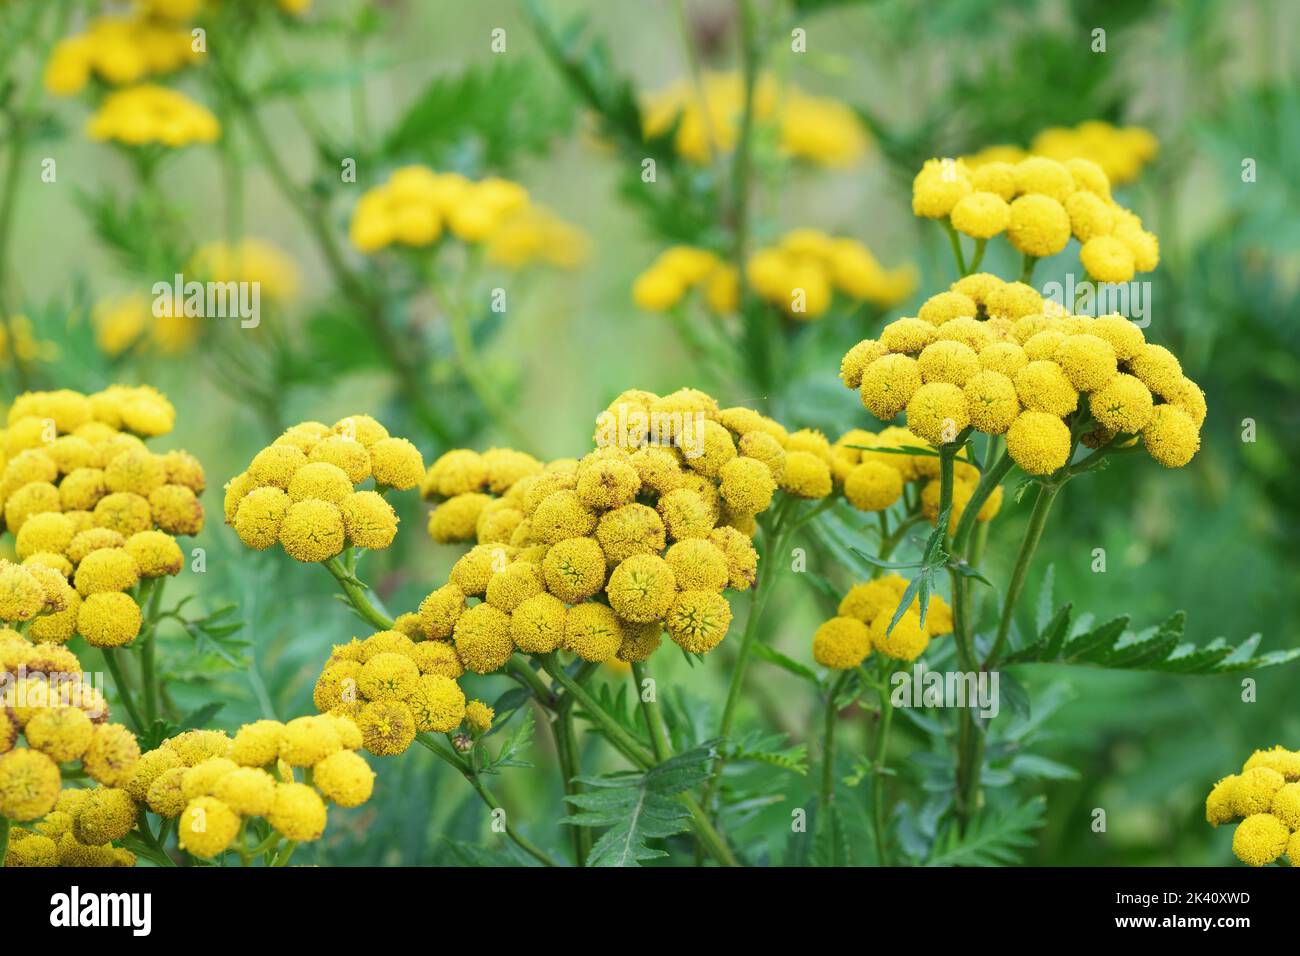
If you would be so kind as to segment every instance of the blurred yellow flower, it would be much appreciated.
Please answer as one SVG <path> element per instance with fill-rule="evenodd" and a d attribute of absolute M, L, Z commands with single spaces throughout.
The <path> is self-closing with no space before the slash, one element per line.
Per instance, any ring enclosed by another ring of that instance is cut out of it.
<path fill-rule="evenodd" d="M 196 143 L 212 143 L 220 137 L 220 125 L 216 117 L 204 107 L 176 91 L 162 86 L 145 84 L 110 93 L 88 123 L 87 132 L 91 139 L 99 141 L 112 140 L 133 146 L 155 143 L 171 147 L 180 147 Z"/>

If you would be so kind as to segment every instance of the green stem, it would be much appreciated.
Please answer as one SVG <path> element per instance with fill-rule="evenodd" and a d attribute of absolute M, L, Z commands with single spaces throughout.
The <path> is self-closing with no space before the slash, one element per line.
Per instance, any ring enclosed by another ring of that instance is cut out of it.
<path fill-rule="evenodd" d="M 556 709 L 557 697 L 553 690 L 541 680 L 536 671 L 517 655 L 511 657 L 506 666 L 507 671 L 516 681 L 529 690 L 543 707 L 552 710 Z"/>
<path fill-rule="evenodd" d="M 966 270 L 963 274 L 969 275 L 976 272 L 981 264 L 983 259 L 987 243 L 986 239 L 981 238 L 976 239 L 973 257 Z"/>
<path fill-rule="evenodd" d="M 281 868 L 286 866 L 294 852 L 297 846 L 297 841 L 287 841 L 279 850 L 274 861 L 271 865 L 276 868 Z"/>
<path fill-rule="evenodd" d="M 543 668 L 571 694 L 576 703 L 581 704 L 587 714 L 600 728 L 605 737 L 633 764 L 643 771 L 653 768 L 653 756 L 610 715 L 606 712 L 590 694 L 567 674 L 553 656 L 542 657 Z M 681 794 L 678 798 L 692 816 L 692 825 L 698 838 L 708 852 L 722 865 L 731 866 L 739 865 L 728 845 L 714 827 L 698 802 L 688 794 Z"/>
<path fill-rule="evenodd" d="M 872 789 L 873 823 L 879 865 L 888 866 L 888 850 L 885 827 L 884 800 L 884 790 L 887 776 L 885 772 L 889 737 L 893 711 L 887 683 L 878 686 L 881 713 L 873 771 Z M 882 666 L 888 665 L 882 659 Z"/>
<path fill-rule="evenodd" d="M 515 422 L 511 411 L 501 399 L 501 389 L 493 384 L 482 366 L 479 354 L 474 344 L 466 310 L 463 305 L 449 303 L 444 306 L 443 311 L 448 323 L 454 350 L 462 372 L 471 389 L 498 427 L 514 444 L 517 450 L 526 450 L 532 446 L 532 440 Z"/>
<path fill-rule="evenodd" d="M 335 578 L 352 606 L 365 621 L 380 630 L 391 630 L 395 622 L 377 602 L 372 602 L 369 589 L 351 572 L 344 567 L 337 556 L 321 563 Z"/>
<path fill-rule="evenodd" d="M 141 588 L 139 596 L 142 606 L 146 606 L 146 618 L 142 635 L 141 672 L 143 687 L 145 717 L 151 727 L 158 715 L 158 690 L 155 665 L 156 643 L 155 639 L 165 578 L 147 579 Z"/>
<path fill-rule="evenodd" d="M 0 815 L 0 867 L 3 867 L 9 841 L 11 822 L 7 817 Z"/>
<path fill-rule="evenodd" d="M 830 688 L 824 715 L 822 758 L 823 762 L 820 791 L 820 806 L 826 808 L 834 799 L 835 734 L 838 714 L 836 700 L 850 676 L 850 671 L 843 671 Z"/>
<path fill-rule="evenodd" d="M 467 780 L 484 803 L 493 811 L 505 809 L 467 763 L 459 755 L 428 737 L 427 733 L 418 733 L 415 740 L 453 767 Z M 509 821 L 509 815 L 505 814 L 505 831 L 507 836 L 523 851 L 545 866 L 552 867 L 557 865 L 551 857 L 518 832 Z"/>
<path fill-rule="evenodd" d="M 649 730 L 652 750 L 657 763 L 662 763 L 673 754 L 662 712 L 657 702 L 657 685 L 653 696 L 647 701 L 644 687 L 647 674 L 647 666 L 642 662 L 632 662 L 631 669 L 637 694 Z"/>
<path fill-rule="evenodd" d="M 117 649 L 111 648 L 103 648 L 103 656 L 114 681 L 115 686 L 136 731 L 143 732 L 147 726 L 142 719 L 134 700 L 120 662 L 117 657 Z"/>
<path fill-rule="evenodd" d="M 968 272 L 965 262 L 964 254 L 961 247 L 959 236 L 948 220 L 944 219 L 941 223 L 948 237 L 959 274 L 965 276 Z"/>
<path fill-rule="evenodd" d="M 1030 283 L 1038 260 L 1038 258 L 1024 252 L 1022 260 L 1022 268 L 1019 281 L 1026 284 Z"/>
<path fill-rule="evenodd" d="M 576 739 L 576 732 L 571 707 L 562 707 L 551 722 L 564 793 L 568 796 L 574 796 L 582 791 L 576 779 L 580 774 L 579 754 Z M 576 866 L 584 866 L 590 847 L 590 831 L 587 827 L 571 825 L 569 829 Z M 572 815 L 578 809 L 565 802 L 566 815 Z"/>
<path fill-rule="evenodd" d="M 1043 483 L 1037 496 L 1021 546 L 1004 601 L 998 628 L 994 643 L 983 663 L 984 668 L 995 666 L 1008 637 L 1014 611 L 1023 588 L 1029 567 L 1042 535 L 1052 504 L 1064 483 Z"/>

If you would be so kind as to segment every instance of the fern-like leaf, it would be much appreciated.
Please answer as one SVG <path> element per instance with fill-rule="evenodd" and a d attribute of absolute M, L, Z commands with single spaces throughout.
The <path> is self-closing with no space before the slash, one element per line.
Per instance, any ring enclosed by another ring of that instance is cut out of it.
<path fill-rule="evenodd" d="M 952 825 L 938 841 L 927 865 L 932 866 L 1004 866 L 1021 862 L 1023 849 L 1034 845 L 1031 833 L 1045 824 L 1045 798 L 1036 797 L 1024 803 L 1001 811 L 987 811 L 972 820 L 964 834 L 960 833 L 956 825 Z"/>
<path fill-rule="evenodd" d="M 687 829 L 691 815 L 675 797 L 703 783 L 709 774 L 710 764 L 717 755 L 713 740 L 669 759 L 645 772 L 622 772 L 593 777 L 578 778 L 587 792 L 567 796 L 565 800 L 580 810 L 562 821 L 570 825 L 608 828 L 593 847 L 587 861 L 589 866 L 639 866 L 641 861 L 667 856 L 666 852 L 648 845 L 648 840 L 668 838 Z"/>

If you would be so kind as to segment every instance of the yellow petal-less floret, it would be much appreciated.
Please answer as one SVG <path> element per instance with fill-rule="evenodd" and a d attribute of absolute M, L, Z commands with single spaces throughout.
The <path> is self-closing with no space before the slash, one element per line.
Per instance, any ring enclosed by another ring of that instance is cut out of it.
<path fill-rule="evenodd" d="M 560 644 L 563 638 L 567 608 L 562 600 L 551 593 L 541 593 L 527 599 L 517 607 L 511 617 L 510 632 L 515 645 L 520 651 L 533 654 L 545 654 L 554 651 Z M 600 575 L 603 583 L 603 561 Z"/>
<path fill-rule="evenodd" d="M 1182 467 L 1188 463 L 1200 448 L 1199 430 L 1191 417 L 1181 409 L 1171 404 L 1161 404 L 1154 407 L 1150 421 L 1144 427 L 1141 432 L 1144 445 L 1151 457 L 1160 464 L 1168 468 Z"/>
<path fill-rule="evenodd" d="M 1034 193 L 1020 196 L 1010 204 L 1010 220 L 1007 230 L 1008 239 L 1015 248 L 1026 255 L 1040 258 L 1054 255 L 1064 249 L 1071 237 L 1071 223 L 1065 209 L 1058 200 L 1047 195 Z"/>
<path fill-rule="evenodd" d="M 898 660 L 909 661 L 914 660 L 924 652 L 929 643 L 929 631 L 921 624 L 919 611 L 909 608 L 890 629 L 894 611 L 890 609 L 877 615 L 870 626 L 872 646 L 883 655 Z"/>
<path fill-rule="evenodd" d="M 923 383 L 918 361 L 905 355 L 893 354 L 882 357 L 869 364 L 863 372 L 859 391 L 864 406 L 882 421 L 890 421 L 905 408 L 914 393 Z"/>
<path fill-rule="evenodd" d="M 327 799 L 339 806 L 346 807 L 356 807 L 366 802 L 372 793 L 375 775 L 363 758 L 353 751 L 345 750 L 328 757 L 313 768 L 313 783 Z"/>
<path fill-rule="evenodd" d="M 287 839 L 299 842 L 316 840 L 324 833 L 327 817 L 327 810 L 319 794 L 312 787 L 299 783 L 279 783 L 276 788 L 274 803 L 267 819 L 271 826 Z"/>
<path fill-rule="evenodd" d="M 945 382 L 930 382 L 921 386 L 913 395 L 907 406 L 908 428 L 915 434 L 936 446 L 946 444 L 956 440 L 958 434 L 970 424 L 970 414 L 964 393 L 958 386 Z"/>
<path fill-rule="evenodd" d="M 870 654 L 872 647 L 871 634 L 866 624 L 857 618 L 840 616 L 832 618 L 820 625 L 814 635 L 812 647 L 814 659 L 823 666 L 838 670 L 854 669 Z"/>
<path fill-rule="evenodd" d="M 1078 404 L 1078 393 L 1060 366 L 1050 360 L 1036 360 L 1029 363 L 1016 373 L 1013 379 L 1020 402 L 1027 410 L 1045 413 L 1060 418 L 1074 411 Z"/>
<path fill-rule="evenodd" d="M 204 858 L 211 858 L 220 854 L 231 844 L 239 830 L 240 817 L 224 803 L 212 796 L 202 796 L 189 802 L 180 816 L 177 830 L 179 846 L 191 854 Z"/>
<path fill-rule="evenodd" d="M 616 614 L 610 607 L 596 602 L 588 601 L 572 607 L 566 617 L 562 647 L 587 661 L 602 662 L 610 660 L 617 654 L 623 639 L 622 627 Z M 642 556 L 635 556 L 627 560 L 632 561 Z"/>
<path fill-rule="evenodd" d="M 1105 339 L 1086 333 L 1067 336 L 1058 346 L 1052 358 L 1065 374 L 1074 388 L 1082 392 L 1090 392 L 1102 387 L 1117 374 L 1117 362 L 1113 348 Z"/>
<path fill-rule="evenodd" d="M 1113 433 L 1136 434 L 1145 428 L 1152 418 L 1154 407 L 1151 393 L 1143 383 L 1135 377 L 1124 373 L 1116 375 L 1089 396 L 1089 409 L 1096 420 L 1104 427 Z"/>
<path fill-rule="evenodd" d="M 287 555 L 303 563 L 323 562 L 339 554 L 343 549 L 345 542 L 345 532 L 342 514 L 338 506 L 319 499 L 306 499 L 291 504 L 285 513 L 279 529 L 279 539 Z"/>
<path fill-rule="evenodd" d="M 1007 450 L 1013 461 L 1029 475 L 1047 475 L 1064 466 L 1070 455 L 1070 431 L 1060 418 L 1041 411 L 1024 411 L 1013 422 L 1006 434 Z"/>
<path fill-rule="evenodd" d="M 1232 840 L 1233 853 L 1244 863 L 1256 867 L 1269 865 L 1281 857 L 1287 848 L 1290 833 L 1285 824 L 1267 812 L 1249 814 L 1237 827 Z"/>
<path fill-rule="evenodd" d="M 453 638 L 457 652 L 467 670 L 480 674 L 486 674 L 504 667 L 515 649 L 510 634 L 510 616 L 489 604 L 479 604 L 465 611 L 455 623 Z"/>
<path fill-rule="evenodd" d="M 730 605 L 723 596 L 711 591 L 684 591 L 677 595 L 664 622 L 670 638 L 679 646 L 690 653 L 703 654 L 713 649 L 725 637 L 732 618 Z"/>
<path fill-rule="evenodd" d="M 404 703 L 393 701 L 375 701 L 364 705 L 357 716 L 357 725 L 362 732 L 365 749 L 377 756 L 393 756 L 403 753 L 415 739 L 417 728 L 412 711 Z"/>

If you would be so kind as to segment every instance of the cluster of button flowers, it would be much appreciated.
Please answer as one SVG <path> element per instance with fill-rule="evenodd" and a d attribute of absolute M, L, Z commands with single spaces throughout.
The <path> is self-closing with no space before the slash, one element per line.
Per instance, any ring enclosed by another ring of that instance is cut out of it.
<path fill-rule="evenodd" d="M 107 704 L 91 685 L 81 681 L 80 664 L 65 647 L 31 644 L 14 631 L 0 631 L 0 664 L 17 679 L 11 686 L 8 707 L 0 711 L 0 816 L 31 826 L 11 829 L 6 866 L 95 866 L 134 865 L 134 853 L 117 845 L 135 829 L 145 809 L 177 824 L 178 847 L 196 857 L 213 858 L 235 845 L 249 819 L 260 818 L 285 840 L 301 842 L 319 839 L 327 824 L 327 802 L 346 808 L 359 806 L 370 798 L 375 775 L 357 751 L 363 739 L 356 723 L 339 715 L 306 716 L 286 722 L 261 720 L 242 726 L 233 738 L 218 730 L 187 730 L 142 754 L 137 738 L 124 726 L 108 722 Z M 60 766 L 71 764 L 96 786 L 64 786 Z"/>
<path fill-rule="evenodd" d="M 433 245 L 447 232 L 465 244 L 484 247 L 489 261 L 515 269 L 537 261 L 567 269 L 579 264 L 587 253 L 584 233 L 532 200 L 523 185 L 494 176 L 474 182 L 457 173 L 438 173 L 424 166 L 414 165 L 396 169 L 385 183 L 364 192 L 353 212 L 349 234 L 354 247 L 365 253 L 374 253 L 391 246 L 419 248 Z"/>
<path fill-rule="evenodd" d="M 1073 127 L 1049 127 L 1039 132 L 1033 139 L 1028 151 L 1013 145 L 990 146 L 964 159 L 972 168 L 991 162 L 1017 163 L 1029 156 L 1042 156 L 1063 162 L 1073 159 L 1086 159 L 1100 166 L 1112 184 L 1121 185 L 1136 179 L 1143 167 L 1155 157 L 1158 151 L 1158 142 L 1151 130 L 1138 126 L 1118 127 L 1104 121 L 1090 120 Z"/>
<path fill-rule="evenodd" d="M 864 406 L 884 422 L 906 410 L 908 429 L 934 446 L 950 442 L 967 426 L 991 435 L 1005 434 L 1009 455 L 1029 475 L 1047 475 L 1066 465 L 1074 444 L 1070 422 L 1090 428 L 1081 438 L 1091 447 L 1140 435 L 1150 457 L 1168 468 L 1186 465 L 1198 449 L 1207 406 L 1202 390 L 1183 373 L 1178 359 L 1164 347 L 1146 342 L 1141 328 L 1121 315 L 1094 317 L 1070 314 L 1024 283 L 1007 283 L 990 274 L 978 273 L 959 279 L 948 291 L 929 298 L 916 317 L 904 317 L 884 326 L 878 338 L 859 342 L 844 357 L 840 374 L 845 385 L 859 390 Z"/>
<path fill-rule="evenodd" d="M 1279 745 L 1269 750 L 1256 750 L 1245 763 L 1241 773 L 1228 776 L 1214 784 L 1206 800 L 1206 819 L 1214 826 L 1240 819 L 1234 834 L 1232 846 L 1234 854 L 1243 862 L 1253 866 L 1266 866 L 1286 855 L 1292 866 L 1300 866 L 1300 751 L 1291 751 Z"/>
<path fill-rule="evenodd" d="M 375 756 L 392 756 L 405 752 L 419 732 L 449 733 L 464 725 L 477 734 L 489 730 L 493 717 L 491 709 L 481 701 L 467 701 L 458 681 L 465 670 L 453 645 L 429 636 L 436 610 L 428 601 L 420 614 L 403 615 L 390 630 L 376 632 L 366 638 L 335 646 L 315 685 L 313 700 L 320 713 L 349 718 L 360 730 L 363 747 Z"/>
<path fill-rule="evenodd" d="M 387 548 L 396 536 L 398 516 L 383 494 L 387 489 L 406 490 L 418 485 L 426 472 L 420 451 L 405 438 L 391 437 L 385 427 L 369 415 L 353 415 L 341 419 L 332 426 L 313 421 L 295 424 L 254 456 L 247 468 L 225 485 L 224 516 L 245 546 L 262 551 L 279 542 L 287 555 L 303 563 L 326 562 L 350 546 L 374 550 Z M 369 481 L 374 487 L 360 488 Z"/>
<path fill-rule="evenodd" d="M 814 229 L 797 229 L 787 234 L 777 245 L 758 250 L 746 264 L 746 280 L 757 295 L 796 320 L 814 320 L 827 313 L 837 293 L 854 302 L 867 302 L 884 309 L 910 296 L 916 285 L 915 269 L 907 266 L 887 270 L 861 242 L 848 238 L 836 238 Z M 694 288 L 702 289 L 706 304 L 715 315 L 733 312 L 740 302 L 737 271 L 712 252 L 687 246 L 674 246 L 664 251 L 633 283 L 632 298 L 639 307 L 653 312 L 673 308 Z"/>
<path fill-rule="evenodd" d="M 984 241 L 1005 232 L 1010 245 L 1025 255 L 1040 258 L 1054 255 L 1064 249 L 1073 236 L 1080 244 L 1080 260 L 1090 276 L 1103 282 L 1129 282 L 1136 272 L 1151 272 L 1159 263 L 1158 237 L 1143 228 L 1141 218 L 1112 199 L 1110 181 L 1101 167 L 1088 159 L 1069 159 L 1064 162 L 1033 155 L 1014 164 L 993 160 L 971 168 L 963 160 L 930 159 L 913 180 L 913 211 L 917 216 L 948 221 L 954 230 Z"/>
<path fill-rule="evenodd" d="M 84 89 L 92 77 L 109 86 L 124 86 L 177 71 L 200 60 L 203 54 L 195 50 L 190 32 L 174 24 L 144 16 L 100 17 L 93 19 L 82 33 L 62 38 L 53 48 L 44 75 L 45 88 L 56 95 L 72 96 Z"/>
<path fill-rule="evenodd" d="M 674 147 L 680 156 L 701 166 L 734 150 L 739 136 L 745 91 L 742 76 L 735 72 L 707 72 L 696 82 L 692 79 L 682 79 L 663 90 L 642 97 L 643 133 L 648 139 L 664 135 L 675 128 Z M 791 85 L 779 85 L 772 75 L 760 75 L 754 89 L 753 118 L 761 126 L 773 126 L 781 154 L 820 165 L 841 167 L 853 164 L 865 154 L 869 142 L 860 120 L 848 106 L 833 98 L 810 95 Z"/>
<path fill-rule="evenodd" d="M 588 661 L 643 661 L 660 646 L 664 632 L 685 651 L 701 655 L 715 648 L 727 633 L 733 615 L 724 591 L 748 589 L 757 579 L 757 555 L 751 541 L 758 514 L 768 509 L 777 491 L 799 498 L 824 498 L 833 491 L 831 446 L 822 434 L 809 430 L 792 432 L 748 407 L 721 408 L 713 397 L 689 388 L 664 395 L 633 389 L 620 394 L 597 419 L 594 451 L 582 458 L 543 462 L 509 449 L 449 451 L 432 465 L 421 490 L 437 504 L 429 518 L 429 533 L 438 542 L 470 542 L 473 546 L 453 566 L 447 583 L 427 595 L 417 617 L 427 639 L 449 642 L 464 669 L 481 674 L 501 669 L 515 651 L 542 655 L 562 648 Z"/>
<path fill-rule="evenodd" d="M 143 84 L 109 93 L 87 123 L 87 136 L 96 141 L 115 141 L 130 146 L 157 144 L 177 148 L 197 143 L 214 143 L 220 136 L 221 128 L 216 116 L 207 109 L 174 89 L 156 84 Z"/>
<path fill-rule="evenodd" d="M 203 528 L 204 512 L 198 497 L 206 485 L 202 465 L 186 451 L 151 452 L 142 439 L 170 432 L 175 412 L 167 398 L 148 386 L 113 386 L 89 396 L 70 390 L 24 393 L 11 406 L 2 439 L 4 464 L 0 477 L 0 507 L 21 565 L 4 562 L 0 569 L 0 620 L 27 623 L 27 634 L 33 641 L 63 643 L 77 633 L 95 647 L 117 647 L 135 640 L 141 625 L 141 610 L 132 592 L 144 580 L 179 573 L 184 557 L 175 536 L 195 535 Z"/>
<path fill-rule="evenodd" d="M 893 660 L 912 661 L 925 652 L 932 638 L 951 633 L 953 626 L 952 610 L 939 595 L 930 596 L 923 624 L 917 598 L 891 629 L 890 624 L 908 585 L 904 578 L 891 574 L 853 585 L 840 601 L 836 616 L 822 623 L 814 633 L 812 647 L 814 659 L 823 666 L 837 670 L 857 668 L 874 651 Z"/>
<path fill-rule="evenodd" d="M 72 805 L 95 790 L 64 790 L 60 765 L 69 765 L 103 788 L 119 785 L 139 753 L 134 736 L 125 727 L 110 722 L 106 699 L 83 672 L 77 657 L 67 648 L 57 643 L 35 643 L 11 628 L 0 629 L 0 675 L 5 690 L 0 698 L 0 815 L 17 824 L 33 824 L 11 828 L 5 866 L 87 866 L 132 865 L 134 856 L 111 844 L 123 834 L 101 825 L 101 817 L 93 810 L 77 828 Z"/>

